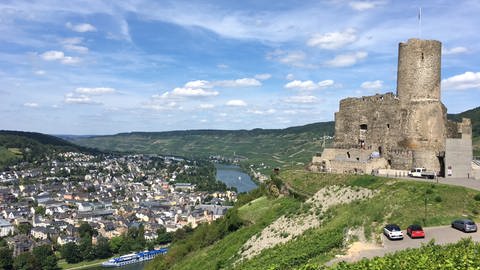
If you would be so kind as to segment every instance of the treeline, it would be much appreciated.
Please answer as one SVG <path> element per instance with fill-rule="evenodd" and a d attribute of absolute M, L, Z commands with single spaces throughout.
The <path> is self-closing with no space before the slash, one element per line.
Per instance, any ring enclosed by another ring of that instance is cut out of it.
<path fill-rule="evenodd" d="M 6 242 L 2 239 L 0 242 L 0 269 L 11 270 L 55 270 L 59 269 L 57 265 L 58 260 L 53 251 L 52 247 L 48 245 L 44 245 L 36 247 L 30 252 L 26 252 L 19 255 L 14 258 L 12 253 L 14 252 L 7 246 Z"/>

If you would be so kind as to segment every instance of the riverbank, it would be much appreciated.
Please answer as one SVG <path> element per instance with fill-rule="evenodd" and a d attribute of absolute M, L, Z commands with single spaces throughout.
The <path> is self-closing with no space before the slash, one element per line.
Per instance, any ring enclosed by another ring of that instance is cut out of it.
<path fill-rule="evenodd" d="M 240 167 L 236 165 L 215 164 L 216 170 L 216 179 L 224 183 L 229 187 L 235 187 L 239 193 L 243 192 L 247 192 L 256 188 L 258 183 L 255 183 L 247 172 L 246 172 Z"/>

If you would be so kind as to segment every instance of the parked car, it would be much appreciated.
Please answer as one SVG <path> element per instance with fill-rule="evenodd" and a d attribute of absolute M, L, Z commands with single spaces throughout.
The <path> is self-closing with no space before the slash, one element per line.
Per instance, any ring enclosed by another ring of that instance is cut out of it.
<path fill-rule="evenodd" d="M 472 220 L 468 219 L 457 219 L 459 220 L 454 220 L 451 224 L 452 228 L 455 228 L 464 232 L 476 232 L 477 230 L 477 225 Z"/>
<path fill-rule="evenodd" d="M 403 239 L 403 233 L 399 226 L 395 224 L 389 224 L 385 226 L 383 230 L 384 234 L 387 238 L 391 240 L 398 239 L 400 240 Z"/>
<path fill-rule="evenodd" d="M 425 237 L 425 233 L 421 226 L 419 225 L 414 224 L 409 226 L 408 225 L 407 231 L 407 235 L 411 238 L 423 238 Z"/>

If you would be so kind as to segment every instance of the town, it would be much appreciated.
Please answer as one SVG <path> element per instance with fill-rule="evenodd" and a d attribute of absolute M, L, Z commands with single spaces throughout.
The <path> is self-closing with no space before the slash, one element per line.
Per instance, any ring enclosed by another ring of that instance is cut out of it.
<path fill-rule="evenodd" d="M 172 233 L 183 228 L 194 228 L 203 223 L 208 223 L 223 216 L 236 200 L 236 191 L 228 190 L 224 184 L 215 180 L 213 164 L 208 161 L 196 161 L 175 157 L 152 155 L 94 155 L 77 152 L 65 152 L 50 156 L 40 161 L 19 163 L 0 173 L 0 225 L 0 237 L 3 237 L 14 257 L 32 251 L 35 247 L 46 246 L 59 250 L 66 245 L 74 246 L 84 241 L 85 231 L 90 231 L 87 245 L 94 246 L 98 243 L 108 241 L 114 242 L 135 230 L 140 236 L 142 245 L 122 247 L 112 248 L 105 258 L 113 253 L 135 251 L 134 249 L 146 249 L 158 244 L 168 244 Z M 83 259 L 95 259 L 95 256 L 83 256 L 69 262 L 77 262 Z"/>

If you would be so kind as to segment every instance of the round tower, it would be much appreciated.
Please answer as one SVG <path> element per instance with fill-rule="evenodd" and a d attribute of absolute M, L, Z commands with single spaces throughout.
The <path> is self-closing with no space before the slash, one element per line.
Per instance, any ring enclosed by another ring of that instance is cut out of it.
<path fill-rule="evenodd" d="M 409 39 L 408 42 L 399 44 L 398 64 L 397 83 L 397 95 L 401 103 L 408 103 L 418 101 L 440 101 L 441 62 L 441 42 L 434 40 Z"/>

